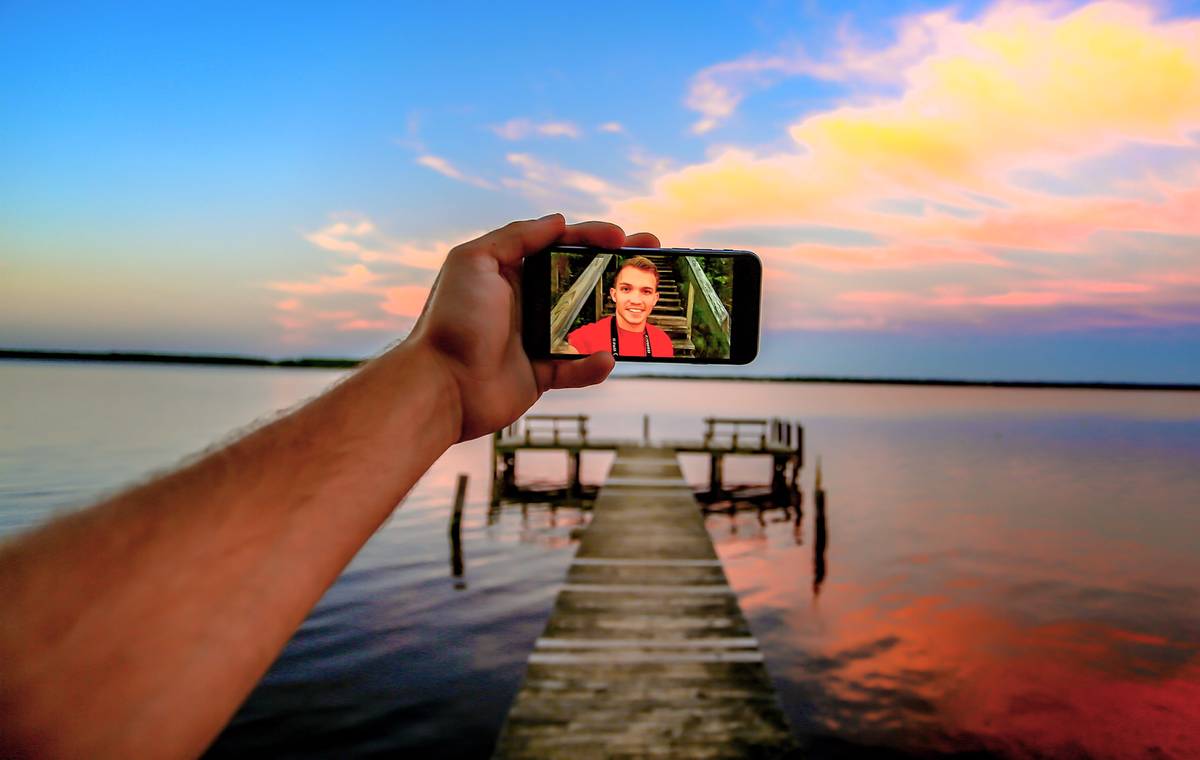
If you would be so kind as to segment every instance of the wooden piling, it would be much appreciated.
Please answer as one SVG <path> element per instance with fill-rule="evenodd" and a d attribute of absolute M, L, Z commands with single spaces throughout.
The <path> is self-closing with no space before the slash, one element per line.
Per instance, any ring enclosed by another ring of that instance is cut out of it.
<path fill-rule="evenodd" d="M 716 494 L 724 493 L 723 478 L 723 454 L 713 453 L 710 457 L 709 479 L 710 483 L 709 489 L 711 493 Z"/>
<path fill-rule="evenodd" d="M 463 565 L 461 541 L 461 522 L 468 478 L 468 474 L 459 474 L 458 477 L 452 515 L 449 528 L 449 535 L 451 543 L 451 555 L 452 575 L 459 579 L 463 574 Z"/>
<path fill-rule="evenodd" d="M 570 496 L 577 497 L 582 493 L 581 476 L 581 451 L 578 449 L 573 449 L 568 452 L 568 485 Z"/>
<path fill-rule="evenodd" d="M 827 573 L 826 560 L 826 555 L 828 540 L 826 509 L 826 496 L 821 484 L 821 473 L 820 462 L 818 457 L 814 490 L 814 500 L 816 508 L 815 524 L 813 592 L 815 597 L 818 593 Z"/>

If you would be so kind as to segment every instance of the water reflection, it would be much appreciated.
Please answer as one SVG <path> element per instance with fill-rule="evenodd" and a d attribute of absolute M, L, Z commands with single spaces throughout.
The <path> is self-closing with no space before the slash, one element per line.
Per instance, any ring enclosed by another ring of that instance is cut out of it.
<path fill-rule="evenodd" d="M 792 723 L 817 755 L 1200 757 L 1200 404 L 1200 394 L 762 384 L 618 379 L 592 389 L 549 393 L 536 406 L 540 413 L 590 413 L 598 436 L 636 434 L 649 407 L 655 436 L 687 438 L 718 400 L 722 414 L 800 418 L 830 467 L 821 484 L 837 498 L 818 510 L 811 470 L 802 473 L 813 507 L 805 511 L 798 483 L 791 519 L 781 522 L 752 510 L 708 515 L 707 526 L 761 646 Z M 363 756 L 377 753 L 487 757 L 570 561 L 573 533 L 590 519 L 584 510 L 535 502 L 490 512 L 487 440 L 453 447 L 328 592 L 211 752 L 211 756 Z M 337 373 L 121 367 L 59 367 L 0 365 L 4 425 L 0 426 L 0 531 L 12 530 L 197 451 L 253 419 L 314 393 Z M 446 531 L 458 472 L 470 472 L 460 543 L 461 577 L 447 571 Z M 762 465 L 729 458 L 724 475 L 730 483 L 761 479 Z M 523 476 L 564 482 L 562 459 L 553 465 L 522 461 Z M 681 461 L 689 483 L 703 488 L 709 462 Z M 607 463 L 584 461 L 585 481 L 602 482 Z"/>

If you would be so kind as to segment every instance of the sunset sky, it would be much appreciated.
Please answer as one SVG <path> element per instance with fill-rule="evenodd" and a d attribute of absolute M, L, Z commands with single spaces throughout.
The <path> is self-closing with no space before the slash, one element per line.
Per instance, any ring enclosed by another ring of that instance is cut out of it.
<path fill-rule="evenodd" d="M 0 9 L 0 346 L 363 357 L 406 334 L 449 247 L 510 220 L 563 210 L 571 222 L 596 217 L 659 234 L 667 245 L 751 248 L 766 264 L 763 355 L 748 373 L 973 378 L 1200 382 L 1200 4 L 1196 3 L 767 3 L 482 4 L 465 11 L 443 4 L 201 4 L 202 9 L 6 2 Z"/>

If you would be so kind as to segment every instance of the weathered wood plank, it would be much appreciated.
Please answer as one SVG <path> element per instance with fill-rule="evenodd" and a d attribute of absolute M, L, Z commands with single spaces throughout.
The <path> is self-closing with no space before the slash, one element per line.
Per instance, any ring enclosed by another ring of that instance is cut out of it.
<path fill-rule="evenodd" d="M 720 566 L 696 502 L 673 456 L 661 449 L 624 448 L 619 450 L 608 480 L 596 499 L 592 523 L 584 534 L 552 614 L 531 655 L 524 683 L 514 702 L 496 748 L 497 758 L 692 758 L 777 757 L 792 753 L 797 746 L 762 661 L 762 654 Z"/>

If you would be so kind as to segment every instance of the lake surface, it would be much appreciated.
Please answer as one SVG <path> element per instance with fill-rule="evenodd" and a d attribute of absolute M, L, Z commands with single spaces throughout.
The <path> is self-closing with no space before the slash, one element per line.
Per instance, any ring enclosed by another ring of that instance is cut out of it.
<path fill-rule="evenodd" d="M 858 386 L 615 379 L 596 389 L 553 392 L 534 411 L 590 414 L 593 435 L 637 438 L 647 412 L 653 438 L 699 437 L 703 416 L 784 416 L 806 426 L 805 513 L 798 526 L 779 511 L 710 515 L 708 527 L 797 732 L 818 756 L 1200 757 L 1200 393 Z M 589 520 L 585 511 L 547 505 L 511 506 L 488 516 L 488 440 L 455 446 L 436 464 L 330 589 L 210 752 L 213 759 L 246 754 L 359 757 L 404 752 L 487 757 L 574 551 L 571 531 Z M 0 362 L 0 533 L 13 533 L 176 462 L 322 390 L 342 373 L 304 370 Z M 471 476 L 463 528 L 464 575 L 453 578 L 446 530 L 455 478 L 460 471 Z M 552 482 L 566 477 L 563 457 L 529 455 L 517 463 L 521 480 Z M 818 455 L 827 496 L 826 549 L 817 554 L 811 480 Z M 726 466 L 727 480 L 766 482 L 768 463 L 746 459 Z M 611 456 L 585 457 L 584 480 L 602 481 Z M 707 477 L 706 459 L 684 457 L 684 473 L 699 487 Z"/>

